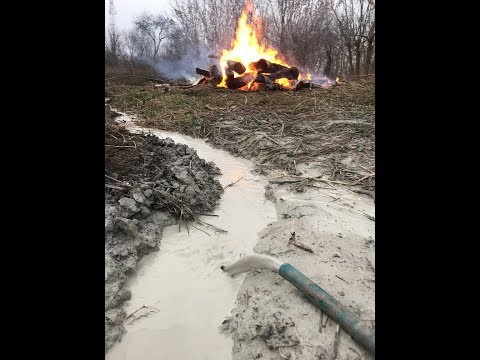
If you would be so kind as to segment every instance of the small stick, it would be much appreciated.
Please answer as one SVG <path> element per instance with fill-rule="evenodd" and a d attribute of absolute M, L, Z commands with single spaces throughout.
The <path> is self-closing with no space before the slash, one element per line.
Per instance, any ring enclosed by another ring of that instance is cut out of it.
<path fill-rule="evenodd" d="M 327 324 L 329 318 L 325 313 L 323 316 L 323 320 L 322 327 L 325 328 Z"/>
<path fill-rule="evenodd" d="M 219 215 L 215 214 L 198 213 L 196 213 L 194 214 L 197 215 L 206 216 L 215 217 L 219 217 Z"/>
<path fill-rule="evenodd" d="M 280 146 L 281 146 L 281 144 L 267 135 L 265 134 L 264 133 L 263 137 L 275 143 Z"/>
<path fill-rule="evenodd" d="M 183 213 L 183 209 L 181 209 L 180 212 L 179 227 L 179 233 L 181 230 L 181 226 Z"/>
<path fill-rule="evenodd" d="M 301 143 L 300 145 L 299 143 L 293 154 L 293 156 L 295 156 L 297 152 L 300 147 Z"/>
<path fill-rule="evenodd" d="M 117 131 L 113 131 L 116 133 L 122 136 L 123 140 L 123 142 L 126 142 L 125 138 L 123 134 Z"/>
<path fill-rule="evenodd" d="M 116 186 L 115 185 L 105 184 L 105 187 L 108 188 L 116 190 L 125 190 L 125 188 Z"/>
<path fill-rule="evenodd" d="M 288 184 L 302 182 L 302 180 L 271 180 L 270 183 L 282 185 L 283 184 Z"/>
<path fill-rule="evenodd" d="M 373 177 L 376 175 L 373 173 L 368 175 L 367 175 L 359 179 L 353 183 L 350 184 L 351 186 L 355 185 L 368 178 Z"/>
<path fill-rule="evenodd" d="M 363 165 L 358 165 L 358 166 L 372 174 L 374 174 L 374 172 L 365 167 L 361 166 Z"/>
<path fill-rule="evenodd" d="M 112 177 L 109 176 L 105 174 L 105 178 L 106 177 L 112 180 L 117 181 L 117 182 L 122 184 L 123 185 L 130 187 L 134 187 L 127 182 L 121 181 Z"/>
<path fill-rule="evenodd" d="M 192 227 L 208 235 L 209 236 L 211 236 L 209 233 L 199 228 L 198 228 L 192 224 L 191 225 Z"/>
<path fill-rule="evenodd" d="M 136 146 L 120 145 L 105 145 L 105 147 L 123 148 L 136 148 Z"/>
<path fill-rule="evenodd" d="M 227 233 L 229 232 L 225 230 L 215 226 L 209 223 L 203 221 L 194 216 L 192 212 L 191 214 L 194 218 L 194 219 L 198 224 L 210 227 L 211 228 L 215 231 L 221 233 Z"/>
<path fill-rule="evenodd" d="M 309 247 L 303 244 L 295 242 L 291 242 L 292 245 L 293 243 L 293 245 L 298 247 L 304 250 L 309 252 L 314 253 L 312 249 Z"/>
<path fill-rule="evenodd" d="M 340 325 L 337 324 L 337 328 L 336 329 L 334 342 L 333 349 L 333 353 L 332 360 L 337 360 L 339 344 L 340 342 L 340 334 L 341 328 L 340 330 Z"/>
<path fill-rule="evenodd" d="M 212 132 L 214 130 L 210 130 L 210 131 L 206 136 L 205 134 L 204 139 L 208 138 L 208 137 Z"/>
<path fill-rule="evenodd" d="M 324 311 L 320 310 L 320 319 L 319 330 L 320 334 L 322 332 L 323 324 L 323 316 L 324 318 L 323 312 Z"/>
<path fill-rule="evenodd" d="M 367 214 L 362 211 L 358 211 L 361 213 L 370 220 L 374 222 L 375 222 L 375 217 L 373 217 Z"/>
<path fill-rule="evenodd" d="M 336 277 L 348 284 L 349 284 L 346 280 L 339 276 L 335 274 Z"/>
<path fill-rule="evenodd" d="M 144 305 L 132 313 L 128 316 L 127 317 L 125 320 L 125 321 L 129 319 L 131 317 L 136 313 L 142 309 L 145 308 L 152 308 L 158 311 L 159 311 L 158 309 L 152 306 L 153 307 L 146 306 Z"/>
<path fill-rule="evenodd" d="M 234 185 L 244 178 L 244 176 L 243 176 L 236 181 L 227 185 L 228 186 L 225 186 L 224 190 L 229 187 Z"/>

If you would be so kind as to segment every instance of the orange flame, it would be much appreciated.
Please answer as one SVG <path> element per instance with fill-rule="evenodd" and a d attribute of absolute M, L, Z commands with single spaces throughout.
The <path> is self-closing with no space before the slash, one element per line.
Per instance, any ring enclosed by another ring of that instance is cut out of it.
<path fill-rule="evenodd" d="M 228 60 L 240 61 L 247 69 L 245 73 L 241 75 L 233 74 L 237 77 L 249 73 L 255 77 L 256 71 L 249 66 L 252 62 L 256 62 L 262 58 L 268 61 L 290 67 L 287 63 L 280 58 L 277 50 L 267 46 L 261 41 L 262 33 L 262 19 L 253 13 L 254 7 L 253 2 L 247 1 L 244 9 L 238 21 L 238 25 L 231 49 L 222 51 L 222 55 L 220 59 L 220 64 L 223 76 L 222 82 L 217 86 L 222 87 L 226 87 L 226 74 L 225 69 Z M 276 82 L 287 88 L 293 88 L 292 83 L 286 79 L 278 79 Z M 252 86 L 253 80 L 246 86 L 238 90 L 252 90 L 258 88 L 258 86 Z M 248 22 L 249 14 L 252 19 L 252 26 Z"/>

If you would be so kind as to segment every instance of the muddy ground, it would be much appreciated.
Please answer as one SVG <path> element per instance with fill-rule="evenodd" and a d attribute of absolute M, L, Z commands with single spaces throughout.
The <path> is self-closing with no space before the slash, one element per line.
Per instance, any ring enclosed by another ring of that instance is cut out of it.
<path fill-rule="evenodd" d="M 105 352 L 121 337 L 124 331 L 123 323 L 127 315 L 124 310 L 124 303 L 132 296 L 124 286 L 128 273 L 134 270 L 138 261 L 150 252 L 158 250 L 159 242 L 163 228 L 182 220 L 195 221 L 197 214 L 210 212 L 215 206 L 223 191 L 222 185 L 214 177 L 220 173 L 216 166 L 199 158 L 194 150 L 182 144 L 176 144 L 170 139 L 161 140 L 154 136 L 136 135 L 129 133 L 113 120 L 117 114 L 105 106 L 105 295 Z"/>
<path fill-rule="evenodd" d="M 296 188 L 290 184 L 273 184 L 267 190 L 266 197 L 275 203 L 279 220 L 271 224 L 260 233 L 255 252 L 272 256 L 295 266 L 353 312 L 369 326 L 374 326 L 375 312 L 375 248 L 374 205 L 370 197 L 344 189 Z M 236 307 L 231 317 L 225 320 L 221 327 L 223 331 L 234 339 L 233 356 L 234 360 L 257 359 L 294 359 L 303 360 L 334 359 L 349 360 L 374 359 L 371 355 L 351 339 L 349 335 L 341 330 L 337 336 L 337 324 L 320 311 L 300 292 L 276 273 L 263 270 L 249 272 L 238 294 Z"/>
<path fill-rule="evenodd" d="M 265 196 L 275 204 L 279 220 L 271 224 L 260 233 L 255 251 L 274 256 L 295 266 L 355 313 L 370 326 L 375 326 L 375 204 L 375 118 L 374 79 L 365 79 L 329 89 L 320 89 L 297 92 L 271 92 L 249 93 L 202 87 L 173 87 L 168 92 L 149 84 L 134 86 L 110 83 L 108 87 L 114 107 L 140 116 L 139 123 L 144 126 L 179 132 L 206 139 L 210 144 L 254 161 L 258 171 L 271 181 Z M 237 297 L 236 308 L 219 328 L 234 340 L 232 356 L 234 360 L 259 359 L 332 359 L 353 360 L 374 358 L 359 346 L 331 320 L 317 309 L 296 289 L 277 274 L 269 271 L 253 271 L 248 273 Z"/>
<path fill-rule="evenodd" d="M 107 87 L 111 95 L 112 106 L 120 110 L 137 114 L 142 120 L 140 125 L 179 132 L 192 136 L 205 139 L 214 146 L 225 149 L 235 155 L 254 160 L 259 170 L 266 172 L 275 170 L 278 177 L 298 176 L 298 164 L 314 164 L 322 173 L 321 179 L 302 179 L 306 181 L 354 186 L 371 194 L 374 190 L 375 154 L 375 102 L 374 79 L 368 77 L 361 80 L 342 84 L 331 88 L 296 91 L 280 91 L 246 92 L 201 86 L 190 87 L 170 86 L 170 92 L 161 87 L 155 87 L 153 83 L 136 86 L 110 82 Z"/>

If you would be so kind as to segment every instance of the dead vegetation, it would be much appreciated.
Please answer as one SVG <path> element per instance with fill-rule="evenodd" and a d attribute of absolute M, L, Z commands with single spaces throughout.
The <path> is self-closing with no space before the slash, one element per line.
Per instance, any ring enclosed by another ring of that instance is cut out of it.
<path fill-rule="evenodd" d="M 112 106 L 120 110 L 137 114 L 142 120 L 142 125 L 186 134 L 191 136 L 205 139 L 214 145 L 225 149 L 236 155 L 253 159 L 261 170 L 278 170 L 280 177 L 289 177 L 309 184 L 318 182 L 343 185 L 360 186 L 369 190 L 374 189 L 375 167 L 375 109 L 374 76 L 367 76 L 327 89 L 309 89 L 298 91 L 245 92 L 202 86 L 175 86 L 167 93 L 154 87 L 153 83 L 137 86 L 109 83 L 108 89 L 111 94 Z M 303 177 L 297 168 L 300 164 L 318 166 L 321 176 L 311 178 Z"/>

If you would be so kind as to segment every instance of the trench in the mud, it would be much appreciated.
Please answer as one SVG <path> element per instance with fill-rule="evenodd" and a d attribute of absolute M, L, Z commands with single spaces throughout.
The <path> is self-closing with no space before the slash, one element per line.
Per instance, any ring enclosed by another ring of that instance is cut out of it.
<path fill-rule="evenodd" d="M 203 141 L 178 134 L 140 128 L 127 116 L 123 114 L 119 119 L 132 132 L 148 132 L 163 138 L 169 137 L 178 143 L 185 144 L 196 150 L 199 156 L 207 161 L 213 161 L 220 169 L 222 174 L 219 180 L 224 187 L 240 179 L 236 184 L 226 189 L 215 212 L 218 217 L 202 217 L 207 222 L 228 231 L 227 233 L 214 233 L 211 229 L 203 228 L 208 234 L 189 226 L 189 233 L 184 223 L 180 232 L 178 225 L 166 228 L 163 232 L 159 251 L 148 256 L 139 262 L 136 273 L 131 276 L 126 285 L 132 291 L 132 298 L 126 309 L 128 315 L 140 309 L 135 315 L 128 318 L 125 325 L 127 331 L 120 342 L 115 345 L 105 357 L 110 360 L 125 359 L 184 359 L 192 360 L 199 359 L 220 360 L 230 359 L 233 341 L 219 332 L 219 326 L 234 307 L 236 296 L 245 276 L 231 278 L 220 270 L 221 265 L 242 253 L 251 251 L 257 242 L 258 232 L 276 219 L 275 207 L 264 196 L 266 180 L 252 173 L 253 166 L 251 162 L 233 156 L 222 150 L 212 148 Z"/>

